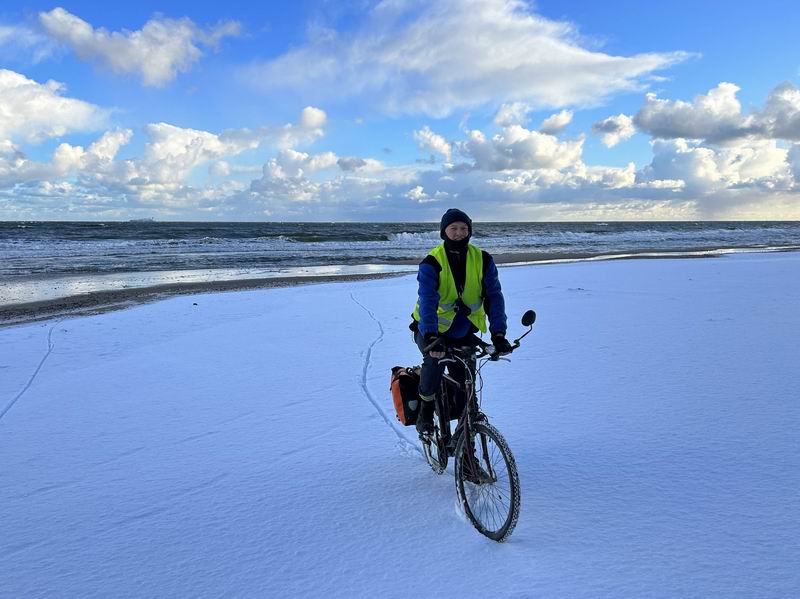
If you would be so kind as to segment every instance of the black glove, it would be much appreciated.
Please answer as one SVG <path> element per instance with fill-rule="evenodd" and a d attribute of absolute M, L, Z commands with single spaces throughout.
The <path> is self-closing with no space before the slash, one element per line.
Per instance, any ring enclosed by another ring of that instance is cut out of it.
<path fill-rule="evenodd" d="M 492 344 L 495 349 L 495 353 L 500 354 L 506 354 L 511 353 L 513 349 L 509 341 L 505 337 L 505 333 L 496 333 L 491 335 Z"/>
<path fill-rule="evenodd" d="M 429 333 L 424 335 L 423 339 L 425 348 L 431 348 L 427 351 L 438 351 L 442 345 L 441 343 L 438 343 L 432 347 L 429 346 L 442 338 L 438 333 Z"/>

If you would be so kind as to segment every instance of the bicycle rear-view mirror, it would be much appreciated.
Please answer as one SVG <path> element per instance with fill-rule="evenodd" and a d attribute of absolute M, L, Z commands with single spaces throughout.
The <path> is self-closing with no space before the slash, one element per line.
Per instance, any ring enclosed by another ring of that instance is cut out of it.
<path fill-rule="evenodd" d="M 530 333 L 532 329 L 532 326 L 536 318 L 536 314 L 534 310 L 527 310 L 523 315 L 521 321 L 522 325 L 528 327 L 528 330 L 524 334 L 514 341 L 512 345 L 518 346 L 521 339 L 522 339 Z"/>
<path fill-rule="evenodd" d="M 521 322 L 522 325 L 527 327 L 532 326 L 536 319 L 536 314 L 534 310 L 527 310 L 522 317 Z"/>

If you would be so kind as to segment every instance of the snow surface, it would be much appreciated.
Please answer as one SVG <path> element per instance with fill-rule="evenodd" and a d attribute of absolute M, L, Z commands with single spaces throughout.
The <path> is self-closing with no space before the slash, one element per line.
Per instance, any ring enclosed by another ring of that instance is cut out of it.
<path fill-rule="evenodd" d="M 511 362 L 488 365 L 484 408 L 514 450 L 522 484 L 522 518 L 508 542 L 499 545 L 479 535 L 459 513 L 451 471 L 438 478 L 421 459 L 413 431 L 395 422 L 388 391 L 389 367 L 420 361 L 407 327 L 416 291 L 414 276 L 374 281 L 179 297 L 118 312 L 3 329 L 0 338 L 0 597 L 414 596 L 446 593 L 471 597 L 800 597 L 800 378 L 797 355 L 800 330 L 800 252 L 692 260 L 635 260 L 501 269 L 512 334 L 523 332 L 517 318 L 530 306 L 539 312 L 535 328 Z"/>

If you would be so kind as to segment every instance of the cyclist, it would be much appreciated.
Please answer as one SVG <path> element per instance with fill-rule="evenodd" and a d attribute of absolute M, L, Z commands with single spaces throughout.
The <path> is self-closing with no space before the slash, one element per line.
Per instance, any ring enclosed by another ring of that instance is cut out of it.
<path fill-rule="evenodd" d="M 496 266 L 490 254 L 469 243 L 472 233 L 472 220 L 460 209 L 448 209 L 440 220 L 440 234 L 444 242 L 432 250 L 418 266 L 418 301 L 413 314 L 413 321 L 410 328 L 414 331 L 414 339 L 423 354 L 423 360 L 419 390 L 421 404 L 416 427 L 421 436 L 433 433 L 434 400 L 445 367 L 439 361 L 445 354 L 437 347 L 426 353 L 424 349 L 439 339 L 455 342 L 477 332 L 487 332 L 486 315 L 488 317 L 492 343 L 499 354 L 508 353 L 513 349 L 505 336 L 507 325 L 504 300 Z M 464 381 L 463 367 L 448 363 L 449 372 L 457 380 Z"/>

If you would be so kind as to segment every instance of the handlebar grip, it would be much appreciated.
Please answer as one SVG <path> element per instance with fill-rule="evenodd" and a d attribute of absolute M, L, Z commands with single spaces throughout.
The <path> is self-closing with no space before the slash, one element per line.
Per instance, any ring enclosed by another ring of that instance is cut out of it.
<path fill-rule="evenodd" d="M 422 350 L 425 354 L 438 345 L 443 341 L 441 337 L 439 337 L 436 339 Z"/>

